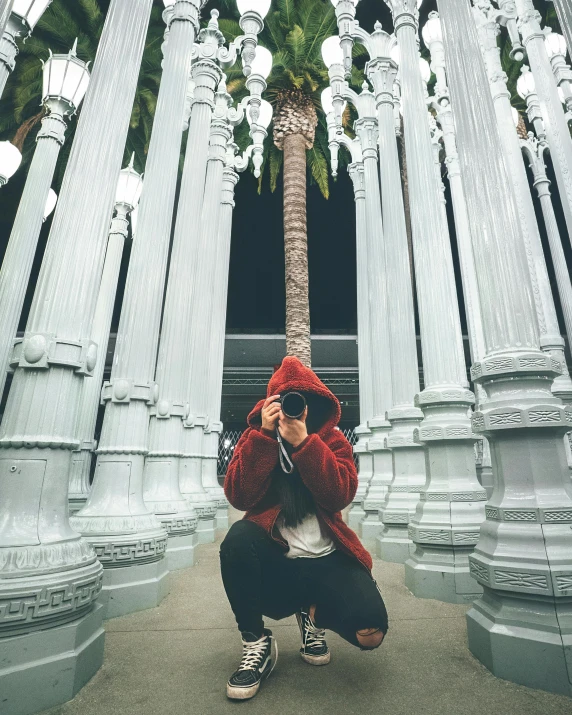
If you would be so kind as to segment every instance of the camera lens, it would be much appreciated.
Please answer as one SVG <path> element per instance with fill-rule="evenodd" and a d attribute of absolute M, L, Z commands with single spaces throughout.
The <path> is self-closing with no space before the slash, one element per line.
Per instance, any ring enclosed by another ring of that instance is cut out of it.
<path fill-rule="evenodd" d="M 304 396 L 297 392 L 288 392 L 282 398 L 282 412 L 288 417 L 294 419 L 301 417 L 304 412 L 306 405 L 306 401 Z"/>

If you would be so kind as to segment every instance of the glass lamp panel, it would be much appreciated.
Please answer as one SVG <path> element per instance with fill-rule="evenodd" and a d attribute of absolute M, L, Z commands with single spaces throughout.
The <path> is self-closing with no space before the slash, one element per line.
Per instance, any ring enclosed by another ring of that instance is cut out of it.
<path fill-rule="evenodd" d="M 559 55 L 566 56 L 567 49 L 564 37 L 558 33 L 554 32 L 550 32 L 545 38 L 545 45 L 549 58 Z"/>
<path fill-rule="evenodd" d="M 237 0 L 237 6 L 238 10 L 241 15 L 251 11 L 258 13 L 263 18 L 266 16 L 270 8 L 271 0 Z"/>
<path fill-rule="evenodd" d="M 331 0 L 331 1 L 335 8 L 336 7 L 337 7 L 339 0 Z M 359 1 L 360 0 L 352 0 L 354 6 L 358 6 L 357 5 Z"/>
<path fill-rule="evenodd" d="M 134 207 L 137 205 L 142 191 L 142 178 L 133 168 L 129 167 L 120 172 L 116 195 L 116 203 L 119 203 Z"/>
<path fill-rule="evenodd" d="M 75 105 L 75 99 L 78 88 L 81 84 L 84 72 L 84 68 L 77 62 L 70 58 L 67 67 L 62 88 L 62 97 Z"/>
<path fill-rule="evenodd" d="M 55 191 L 51 187 L 49 190 L 47 199 L 44 211 L 44 220 L 46 220 L 54 210 L 57 203 L 58 197 Z"/>
<path fill-rule="evenodd" d="M 430 66 L 428 62 L 422 58 L 420 58 L 419 63 L 420 70 L 422 78 L 424 83 L 428 83 L 431 77 L 431 71 Z"/>
<path fill-rule="evenodd" d="M 31 30 L 33 29 L 40 18 L 45 11 L 52 0 L 14 0 L 13 11 L 15 13 L 24 19 Z"/>
<path fill-rule="evenodd" d="M 515 127 L 518 127 L 520 118 L 520 116 L 517 110 L 513 107 L 511 108 L 512 116 Z"/>
<path fill-rule="evenodd" d="M 62 95 L 63 86 L 66 72 L 67 62 L 67 56 L 63 55 L 55 55 L 50 58 L 49 81 L 46 96 L 58 97 Z"/>
<path fill-rule="evenodd" d="M 77 108 L 81 103 L 86 93 L 89 84 L 90 78 L 89 72 L 86 67 L 83 73 L 80 83 L 78 86 L 74 100 L 74 106 Z"/>
<path fill-rule="evenodd" d="M 334 64 L 339 64 L 343 65 L 343 51 L 340 45 L 340 41 L 339 36 L 335 35 L 326 39 L 323 43 L 321 49 L 322 56 L 324 63 L 328 69 Z"/>
<path fill-rule="evenodd" d="M 257 45 L 255 57 L 251 65 L 252 74 L 256 74 L 261 76 L 265 79 L 268 77 L 272 69 L 273 61 L 272 53 L 266 48 L 259 45 Z"/>
<path fill-rule="evenodd" d="M 440 19 L 436 17 L 433 17 L 426 22 L 422 31 L 422 36 L 425 44 L 428 48 L 435 42 L 442 42 L 442 32 Z"/>
<path fill-rule="evenodd" d="M 517 82 L 517 91 L 520 97 L 524 99 L 531 93 L 535 92 L 535 83 L 533 73 L 529 71 L 522 73 Z"/>
<path fill-rule="evenodd" d="M 262 98 L 261 102 L 259 118 L 257 122 L 258 125 L 263 127 L 266 129 L 272 121 L 273 112 L 273 108 L 271 104 Z M 247 112 L 247 118 L 249 125 L 253 123 L 250 116 L 250 112 Z"/>
<path fill-rule="evenodd" d="M 400 48 L 398 44 L 395 44 L 391 50 L 390 53 L 390 59 L 392 59 L 399 67 L 400 63 Z"/>
<path fill-rule="evenodd" d="M 0 144 L 0 174 L 8 179 L 14 175 L 21 163 L 22 159 L 22 155 L 18 148 L 8 141 L 2 141 Z"/>
<path fill-rule="evenodd" d="M 333 99 L 332 96 L 332 91 L 331 87 L 327 87 L 321 94 L 321 101 L 322 107 L 325 113 L 329 114 L 334 111 Z"/>

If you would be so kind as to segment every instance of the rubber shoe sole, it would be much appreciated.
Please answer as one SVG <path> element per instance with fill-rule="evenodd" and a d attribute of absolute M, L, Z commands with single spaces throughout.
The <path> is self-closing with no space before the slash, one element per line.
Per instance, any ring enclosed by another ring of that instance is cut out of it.
<path fill-rule="evenodd" d="M 301 648 L 300 653 L 302 658 L 305 662 L 310 664 L 314 666 L 321 666 L 329 664 L 331 659 L 331 654 L 329 651 L 325 654 L 321 655 L 314 655 L 306 654 Z"/>

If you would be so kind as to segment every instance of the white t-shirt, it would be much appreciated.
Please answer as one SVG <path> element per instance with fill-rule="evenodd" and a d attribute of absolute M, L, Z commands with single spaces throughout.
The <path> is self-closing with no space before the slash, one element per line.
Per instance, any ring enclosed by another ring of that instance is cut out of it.
<path fill-rule="evenodd" d="M 288 543 L 289 549 L 286 555 L 289 558 L 316 558 L 328 555 L 335 550 L 335 546 L 330 537 L 323 532 L 319 520 L 315 514 L 308 514 L 301 523 L 294 527 L 286 527 L 282 515 L 278 520 L 277 525 L 281 535 Z"/>

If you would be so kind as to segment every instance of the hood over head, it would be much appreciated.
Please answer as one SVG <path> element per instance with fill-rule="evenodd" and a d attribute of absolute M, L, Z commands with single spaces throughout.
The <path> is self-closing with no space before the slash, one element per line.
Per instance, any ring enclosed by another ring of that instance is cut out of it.
<path fill-rule="evenodd" d="M 270 379 L 267 390 L 267 397 L 276 394 L 283 394 L 290 391 L 297 391 L 306 394 L 308 405 L 308 417 L 307 422 L 309 432 L 325 433 L 337 425 L 341 417 L 341 407 L 339 401 L 310 368 L 305 367 L 297 357 L 287 356 L 283 360 L 281 365 Z M 258 402 L 247 418 L 249 426 L 258 428 L 261 424 L 261 410 L 265 400 L 263 399 Z"/>

